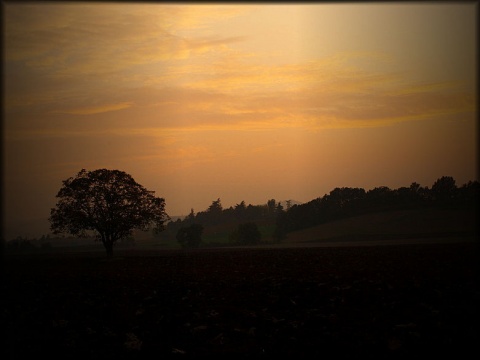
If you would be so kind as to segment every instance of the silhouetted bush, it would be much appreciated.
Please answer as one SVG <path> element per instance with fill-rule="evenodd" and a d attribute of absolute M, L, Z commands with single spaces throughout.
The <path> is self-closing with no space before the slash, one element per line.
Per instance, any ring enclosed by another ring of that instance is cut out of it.
<path fill-rule="evenodd" d="M 261 234 L 256 223 L 250 222 L 247 223 L 239 224 L 237 229 L 230 235 L 230 241 L 235 244 L 244 245 L 254 245 L 260 243 L 261 238 Z"/>
<path fill-rule="evenodd" d="M 187 248 L 198 248 L 202 241 L 201 236 L 204 229 L 202 225 L 198 224 L 192 224 L 191 226 L 185 227 L 180 228 L 177 233 L 176 238 L 182 247 Z"/>

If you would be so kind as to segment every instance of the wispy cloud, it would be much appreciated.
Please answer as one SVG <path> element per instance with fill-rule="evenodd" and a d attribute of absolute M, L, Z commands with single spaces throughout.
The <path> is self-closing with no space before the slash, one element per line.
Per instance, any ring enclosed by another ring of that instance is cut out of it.
<path fill-rule="evenodd" d="M 378 52 L 338 52 L 325 57 L 284 64 L 267 62 L 256 54 L 235 49 L 233 45 L 249 40 L 242 36 L 224 36 L 207 32 L 197 35 L 197 29 L 208 29 L 212 23 L 229 20 L 252 9 L 247 6 L 179 6 L 169 5 L 115 6 L 107 4 L 55 5 L 7 5 L 6 29 L 7 92 L 5 102 L 7 111 L 39 114 L 48 120 L 37 130 L 34 120 L 26 120 L 32 126 L 22 126 L 25 136 L 36 133 L 45 136 L 92 136 L 93 132 L 120 136 L 164 136 L 166 132 L 249 131 L 264 131 L 283 128 L 299 128 L 315 131 L 325 128 L 384 126 L 398 122 L 429 119 L 433 116 L 476 111 L 475 96 L 463 88 L 460 83 L 444 82 L 415 83 L 405 73 L 376 70 L 395 61 L 390 54 Z M 105 113 L 101 123 L 58 125 L 60 119 L 51 117 L 63 115 L 63 121 L 69 121 L 69 116 L 88 115 L 93 117 Z M 135 104 L 135 122 L 120 110 L 131 110 Z M 13 124 L 8 133 L 16 130 Z"/>
<path fill-rule="evenodd" d="M 61 77 L 94 75 L 99 74 L 103 76 L 126 70 L 136 66 L 171 60 L 185 59 L 195 54 L 201 54 L 213 48 L 243 40 L 243 36 L 224 37 L 220 36 L 200 37 L 191 34 L 182 35 L 184 31 L 203 27 L 214 19 L 218 21 L 218 16 L 234 16 L 245 9 L 239 7 L 165 6 L 144 4 L 135 6 L 108 4 L 69 4 L 9 4 L 6 8 L 6 20 L 5 53 L 7 61 L 21 61 L 32 68 L 48 72 L 50 76 Z"/>
<path fill-rule="evenodd" d="M 51 111 L 54 113 L 59 113 L 77 115 L 87 115 L 103 113 L 107 112 L 116 111 L 128 108 L 134 105 L 132 102 L 121 102 L 123 103 L 111 104 L 106 104 L 97 106 L 80 108 L 71 109 L 57 110 Z"/>
<path fill-rule="evenodd" d="M 173 88 L 141 90 L 122 93 L 122 97 L 131 98 L 129 102 L 109 103 L 104 105 L 70 108 L 55 111 L 52 115 L 63 115 L 65 125 L 70 116 L 86 115 L 97 116 L 102 114 L 113 113 L 110 117 L 94 122 L 84 123 L 68 122 L 68 126 L 59 127 L 56 121 L 51 120 L 52 128 L 47 128 L 45 121 L 37 131 L 36 124 L 32 117 L 31 126 L 27 130 L 24 125 L 17 134 L 21 136 L 62 136 L 96 136 L 103 135 L 124 136 L 163 137 L 174 134 L 225 131 L 235 132 L 244 131 L 267 131 L 285 128 L 297 128 L 309 131 L 317 131 L 328 128 L 352 128 L 386 126 L 406 121 L 427 120 L 435 116 L 440 116 L 465 113 L 472 113 L 477 110 L 474 95 L 447 87 L 443 84 L 431 84 L 420 92 L 417 86 L 394 81 L 380 81 L 374 76 L 361 76 L 354 80 L 353 76 L 336 81 L 330 92 L 327 80 L 324 87 L 321 82 L 305 91 L 283 90 L 250 93 L 214 92 L 212 88 L 202 89 Z M 138 104 L 135 108 L 135 121 L 131 119 L 132 113 L 117 111 L 131 109 L 133 104 Z M 344 91 L 340 89 L 351 87 L 357 91 Z M 15 128 L 14 123 L 7 133 L 11 136 L 11 130 Z"/>

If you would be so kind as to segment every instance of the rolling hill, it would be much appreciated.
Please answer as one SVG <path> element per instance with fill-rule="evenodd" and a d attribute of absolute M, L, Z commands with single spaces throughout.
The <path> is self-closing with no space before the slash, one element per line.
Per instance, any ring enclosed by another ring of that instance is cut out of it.
<path fill-rule="evenodd" d="M 476 214 L 472 211 L 432 208 L 419 208 L 421 209 L 399 210 L 366 214 L 343 219 L 288 233 L 285 243 L 302 243 L 317 242 L 346 239 L 353 240 L 378 240 L 414 238 L 460 236 L 474 236 L 476 232 Z"/>

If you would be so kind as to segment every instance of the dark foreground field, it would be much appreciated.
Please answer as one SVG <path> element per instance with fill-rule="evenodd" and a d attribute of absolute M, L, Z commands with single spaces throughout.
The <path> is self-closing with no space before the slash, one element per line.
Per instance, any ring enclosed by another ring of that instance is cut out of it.
<path fill-rule="evenodd" d="M 441 244 L 269 249 L 230 249 L 187 251 L 159 251 L 153 254 L 118 253 L 109 261 L 101 254 L 44 255 L 7 257 L 4 263 L 2 322 L 4 329 L 3 359 L 51 356 L 69 358 L 136 358 L 203 357 L 207 355 L 232 354 L 245 357 L 260 356 L 332 356 L 346 355 L 363 356 L 460 355 L 473 350 L 469 357 L 478 356 L 479 338 L 478 306 L 480 298 L 476 280 L 478 258 L 475 243 L 461 244 Z"/>

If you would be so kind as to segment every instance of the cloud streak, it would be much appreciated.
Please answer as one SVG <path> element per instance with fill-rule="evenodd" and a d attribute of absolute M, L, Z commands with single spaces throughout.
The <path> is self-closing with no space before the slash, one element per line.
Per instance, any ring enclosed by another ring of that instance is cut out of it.
<path fill-rule="evenodd" d="M 124 103 L 110 104 L 106 104 L 98 106 L 72 109 L 58 110 L 53 111 L 53 113 L 59 113 L 77 115 L 89 115 L 103 113 L 125 109 L 133 106 L 133 102 L 122 102 Z"/>
<path fill-rule="evenodd" d="M 42 123 L 40 131 L 35 130 L 36 123 L 33 118 L 28 131 L 23 126 L 19 135 L 28 136 L 28 132 L 54 136 L 95 136 L 95 134 L 109 134 L 115 136 L 132 136 L 161 137 L 168 133 L 226 131 L 267 131 L 284 128 L 296 128 L 314 131 L 330 128 L 350 128 L 386 126 L 406 121 L 424 120 L 437 116 L 472 113 L 476 112 L 475 97 L 471 94 L 446 88 L 444 84 L 430 84 L 419 91 L 419 87 L 408 84 L 389 83 L 379 83 L 375 76 L 370 83 L 367 76 L 359 79 L 345 78 L 344 82 L 339 81 L 334 85 L 338 89 L 356 87 L 356 91 L 345 92 L 318 85 L 305 91 L 281 90 L 250 94 L 246 92 L 233 93 L 213 92 L 212 88 L 202 89 L 173 88 L 126 91 L 120 95 L 132 101 L 93 106 L 69 108 L 53 111 L 52 116 L 63 114 L 65 125 L 70 116 L 97 116 L 101 114 L 113 113 L 110 117 L 104 118 L 99 122 L 84 123 L 68 122 L 68 127 L 59 127 L 52 119 L 50 131 Z M 136 120 L 132 121 L 133 104 L 135 104 Z"/>

